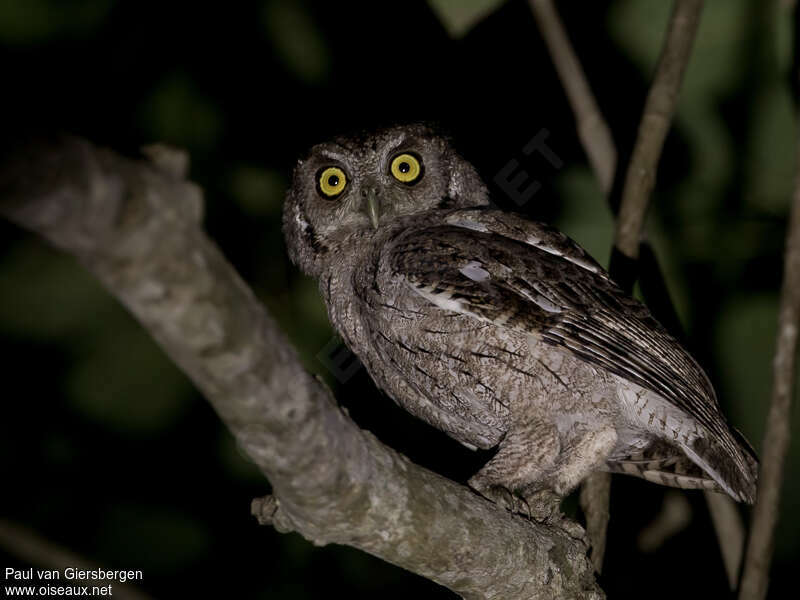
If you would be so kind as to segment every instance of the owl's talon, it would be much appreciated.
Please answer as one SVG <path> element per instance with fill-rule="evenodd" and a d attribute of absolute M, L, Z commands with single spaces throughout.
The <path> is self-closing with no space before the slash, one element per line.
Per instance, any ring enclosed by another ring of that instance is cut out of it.
<path fill-rule="evenodd" d="M 560 508 L 562 497 L 554 491 L 547 489 L 537 491 L 527 497 L 527 503 L 534 506 L 535 514 L 533 519 L 541 523 L 561 529 L 571 537 L 580 540 L 585 540 L 585 530 L 580 524 L 573 520 L 565 517 Z"/>

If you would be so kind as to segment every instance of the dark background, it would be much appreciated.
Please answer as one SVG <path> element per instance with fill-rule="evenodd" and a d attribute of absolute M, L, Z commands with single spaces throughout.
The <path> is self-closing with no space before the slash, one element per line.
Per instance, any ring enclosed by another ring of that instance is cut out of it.
<path fill-rule="evenodd" d="M 67 130 L 133 156 L 144 143 L 163 141 L 188 149 L 192 157 L 191 177 L 206 190 L 206 228 L 292 338 L 310 369 L 328 379 L 356 422 L 419 463 L 463 482 L 485 460 L 407 415 L 375 390 L 363 370 L 342 384 L 324 367 L 333 337 L 314 284 L 288 263 L 280 230 L 280 209 L 292 164 L 309 146 L 339 132 L 421 119 L 439 124 L 493 187 L 497 204 L 556 224 L 607 265 L 613 220 L 578 143 L 572 116 L 526 1 L 500 2 L 468 31 L 453 35 L 454 20 L 482 2 L 301 2 L 254 0 L 204 4 L 145 0 L 11 0 L 0 3 L 0 96 L 3 132 Z M 250 498 L 267 493 L 270 486 L 239 451 L 211 408 L 141 329 L 75 262 L 7 223 L 0 221 L 0 337 L 4 408 L 0 422 L 0 515 L 107 568 L 143 569 L 142 590 L 161 598 L 219 595 L 247 598 L 321 598 L 337 592 L 355 598 L 455 597 L 436 585 L 350 548 L 316 548 L 296 534 L 280 535 L 249 516 Z M 785 223 L 793 176 L 794 126 L 789 80 L 791 17 L 772 2 L 708 0 L 660 172 L 647 229 L 692 351 L 708 371 L 731 420 L 759 450 L 768 399 Z M 654 550 L 640 550 L 639 533 L 659 515 L 666 489 L 633 478 L 615 477 L 606 570 L 600 582 L 611 598 L 725 597 L 726 578 L 702 494 L 686 492 L 692 511 L 689 524 Z M 558 2 L 566 25 L 624 159 L 630 149 L 671 6 L 662 0 Z M 770 594 L 778 599 L 793 581 L 800 551 L 800 484 L 791 476 L 800 466 L 800 451 L 795 441 L 789 458 Z M 491 181 L 512 158 L 543 188 L 521 207 Z M 543 128 L 564 166 L 557 170 L 538 155 L 524 156 L 521 148 Z M 0 547 L 0 569 L 27 566 Z"/>

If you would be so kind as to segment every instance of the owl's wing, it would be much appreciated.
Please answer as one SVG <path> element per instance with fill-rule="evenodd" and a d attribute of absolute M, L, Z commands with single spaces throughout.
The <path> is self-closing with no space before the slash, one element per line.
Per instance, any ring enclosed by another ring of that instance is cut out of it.
<path fill-rule="evenodd" d="M 713 387 L 698 364 L 653 317 L 645 306 L 624 293 L 580 247 L 558 231 L 517 218 L 522 222 L 537 229 L 520 230 L 516 240 L 492 229 L 484 231 L 462 224 L 430 227 L 402 236 L 392 249 L 391 264 L 394 272 L 403 277 L 422 295 L 438 306 L 537 336 L 549 344 L 562 347 L 579 357 L 657 393 L 713 431 L 718 428 L 719 413 Z M 510 216 L 484 210 L 482 217 L 508 220 Z M 536 244 L 521 240 L 530 233 Z"/>
<path fill-rule="evenodd" d="M 543 225 L 497 211 L 461 210 L 446 217 L 448 224 L 413 230 L 399 236 L 390 250 L 389 261 L 394 274 L 405 279 L 418 293 L 439 307 L 533 335 L 550 345 L 561 347 L 583 360 L 601 367 L 658 394 L 693 418 L 716 436 L 738 464 L 743 475 L 752 471 L 750 458 L 744 457 L 719 410 L 712 386 L 699 365 L 653 317 L 644 305 L 624 293 L 582 249 L 563 234 Z"/>

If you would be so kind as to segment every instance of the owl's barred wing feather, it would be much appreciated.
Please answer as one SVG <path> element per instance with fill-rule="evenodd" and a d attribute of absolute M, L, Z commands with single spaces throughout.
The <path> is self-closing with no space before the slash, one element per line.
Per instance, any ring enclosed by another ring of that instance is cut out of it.
<path fill-rule="evenodd" d="M 756 461 L 737 442 L 721 414 L 710 381 L 691 356 L 671 337 L 642 304 L 625 294 L 579 246 L 557 231 L 510 214 L 487 210 L 461 210 L 445 218 L 450 225 L 440 225 L 401 234 L 394 243 L 390 260 L 393 271 L 436 305 L 486 321 L 532 334 L 550 345 L 562 347 L 577 357 L 656 393 L 693 418 L 710 432 L 713 442 L 697 440 L 686 447 L 687 455 L 707 469 L 732 496 L 753 501 Z M 731 465 L 720 473 L 714 472 L 713 464 Z"/>

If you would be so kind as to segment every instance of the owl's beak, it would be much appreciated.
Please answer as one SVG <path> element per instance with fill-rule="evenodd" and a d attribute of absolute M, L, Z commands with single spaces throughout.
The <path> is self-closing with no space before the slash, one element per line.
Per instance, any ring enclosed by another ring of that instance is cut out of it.
<path fill-rule="evenodd" d="M 380 217 L 380 202 L 378 198 L 377 190 L 373 187 L 369 187 L 366 191 L 365 196 L 366 203 L 365 208 L 367 214 L 372 224 L 374 229 L 378 229 Z"/>

